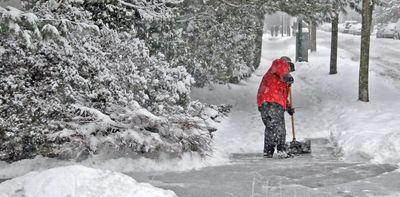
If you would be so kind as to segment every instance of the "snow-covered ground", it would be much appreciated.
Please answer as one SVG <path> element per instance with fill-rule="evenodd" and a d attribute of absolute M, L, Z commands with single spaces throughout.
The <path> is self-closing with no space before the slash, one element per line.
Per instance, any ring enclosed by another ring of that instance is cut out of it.
<path fill-rule="evenodd" d="M 329 75 L 330 38 L 329 33 L 319 32 L 318 43 L 318 51 L 310 54 L 308 63 L 296 63 L 295 82 L 293 86 L 294 105 L 297 107 L 295 116 L 298 138 L 329 138 L 336 144 L 344 159 L 354 161 L 366 161 L 380 163 L 400 164 L 400 111 L 400 58 L 397 53 L 400 48 L 400 42 L 395 40 L 372 39 L 370 70 L 370 103 L 358 102 L 359 40 L 359 36 L 340 34 L 339 39 L 338 75 Z M 285 55 L 294 57 L 295 47 L 293 38 L 273 38 L 265 37 L 263 46 L 264 52 L 261 67 L 256 71 L 255 76 L 238 85 L 216 86 L 212 87 L 213 91 L 202 89 L 195 90 L 193 94 L 198 99 L 215 104 L 228 103 L 234 106 L 233 110 L 228 120 L 218 132 L 215 139 L 216 153 L 245 153 L 258 152 L 262 151 L 263 126 L 256 108 L 255 99 L 258 85 L 273 59 Z M 287 117 L 287 139 L 290 139 L 290 121 Z"/>
<path fill-rule="evenodd" d="M 304 65 L 304 70 L 298 65 L 299 72 L 295 74 L 298 80 L 296 85 L 297 89 L 295 96 L 299 99 L 298 104 L 305 108 L 298 110 L 300 131 L 307 131 L 309 136 L 330 134 L 332 140 L 336 142 L 346 160 L 367 161 L 378 163 L 400 164 L 400 116 L 398 112 L 400 108 L 400 59 L 399 55 L 400 42 L 395 40 L 380 39 L 372 38 L 371 46 L 370 77 L 370 103 L 365 103 L 358 101 L 358 77 L 360 36 L 340 34 L 339 39 L 339 46 L 338 75 L 328 75 L 329 64 L 328 33 L 319 32 L 319 51 L 310 57 L 310 63 Z"/>
<path fill-rule="evenodd" d="M 309 63 L 297 63 L 293 88 L 296 111 L 295 117 L 297 130 L 297 137 L 300 141 L 305 138 L 324 138 L 329 139 L 332 146 L 336 147 L 335 151 L 346 165 L 356 166 L 354 171 L 359 171 L 359 166 L 351 162 L 360 162 L 368 164 L 366 168 L 371 168 L 372 164 L 391 164 L 395 166 L 400 164 L 400 112 L 400 58 L 397 53 L 400 48 L 400 41 L 377 39 L 372 39 L 371 50 L 370 103 L 365 103 L 358 101 L 358 72 L 359 36 L 340 34 L 339 48 L 338 75 L 329 75 L 329 34 L 324 32 L 318 32 L 318 52 L 310 54 Z M 135 178 L 139 171 L 145 177 L 158 171 L 162 173 L 180 170 L 202 169 L 220 164 L 221 168 L 209 168 L 211 173 L 216 173 L 220 169 L 227 169 L 226 164 L 235 165 L 231 154 L 244 153 L 261 153 L 263 144 L 263 125 L 256 107 L 256 91 L 263 75 L 270 65 L 273 59 L 286 55 L 294 58 L 295 47 L 293 38 L 271 38 L 266 35 L 263 45 L 263 54 L 261 66 L 252 77 L 236 85 L 214 85 L 204 89 L 194 89 L 191 97 L 213 104 L 232 104 L 233 108 L 227 119 L 223 120 L 215 134 L 214 143 L 214 153 L 208 157 L 204 159 L 195 154 L 186 154 L 180 159 L 163 158 L 158 160 L 122 158 L 118 159 L 105 159 L 100 156 L 78 163 L 93 168 L 106 169 L 129 174 Z M 0 179 L 7 179 L 21 176 L 31 171 L 42 171 L 53 167 L 70 165 L 75 163 L 39 157 L 32 160 L 25 160 L 10 164 L 0 163 Z M 370 188 L 376 180 L 383 186 L 399 176 L 400 171 L 393 171 L 392 167 L 388 167 L 388 174 L 382 177 L 378 176 L 368 179 L 369 183 L 362 183 Z M 325 178 L 335 178 L 335 172 L 329 171 L 329 167 L 320 167 L 321 173 L 326 168 L 328 174 Z M 287 118 L 287 140 L 291 139 L 289 118 Z M 354 182 L 344 186 L 350 188 L 360 183 L 350 179 L 345 180 Z M 375 176 L 382 172 L 372 169 L 368 176 Z M 289 159 L 281 164 L 291 167 L 295 167 Z M 310 163 L 302 164 L 305 169 L 316 164 Z M 274 165 L 269 165 L 266 172 L 274 171 Z M 290 169 L 280 169 L 284 173 L 290 173 Z M 266 164 L 261 162 L 255 166 L 261 167 Z M 242 168 L 234 168 L 238 171 L 245 173 Z M 0 185 L 0 192 L 4 187 L 5 182 Z M 348 190 L 344 189 L 342 194 L 346 195 Z M 346 173 L 348 168 L 339 169 Z M 282 172 L 278 170 L 277 175 L 270 176 L 278 176 Z M 256 165 L 251 162 L 251 169 Z M 302 179 L 312 179 L 306 176 Z M 211 176 L 210 174 L 197 177 Z M 314 176 L 323 176 L 318 174 Z M 21 179 L 17 178 L 12 181 Z"/>
<path fill-rule="evenodd" d="M 145 183 L 139 183 L 130 177 L 126 175 L 110 171 L 95 169 L 77 165 L 54 168 L 40 172 L 31 172 L 23 176 L 4 182 L 0 186 L 0 197 L 15 197 L 19 196 L 28 197 L 96 197 L 100 196 L 109 197 L 176 197 L 174 192 L 157 188 Z"/>

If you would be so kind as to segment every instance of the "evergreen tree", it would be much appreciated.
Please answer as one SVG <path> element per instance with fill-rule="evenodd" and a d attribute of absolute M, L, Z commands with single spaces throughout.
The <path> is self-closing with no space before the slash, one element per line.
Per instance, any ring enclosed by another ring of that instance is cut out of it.
<path fill-rule="evenodd" d="M 38 155 L 72 158 L 90 153 L 99 153 L 102 149 L 113 150 L 128 149 L 132 152 L 146 153 L 153 152 L 163 152 L 180 153 L 188 151 L 197 151 L 203 154 L 209 150 L 212 129 L 206 121 L 211 117 L 202 112 L 208 108 L 202 104 L 190 102 L 189 92 L 194 80 L 183 66 L 172 67 L 165 59 L 162 53 L 151 55 L 144 41 L 135 37 L 135 34 L 111 29 L 99 20 L 93 21 L 91 12 L 85 10 L 81 4 L 51 1 L 33 3 L 29 13 L 12 8 L 0 8 L 0 93 L 0 159 L 9 161 L 32 157 Z M 214 107 L 215 112 L 220 109 Z"/>

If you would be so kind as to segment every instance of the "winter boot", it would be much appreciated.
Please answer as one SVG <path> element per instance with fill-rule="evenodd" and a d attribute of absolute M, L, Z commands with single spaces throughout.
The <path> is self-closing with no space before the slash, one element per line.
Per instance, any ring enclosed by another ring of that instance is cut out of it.
<path fill-rule="evenodd" d="M 287 148 L 285 144 L 281 145 L 277 145 L 277 157 L 280 159 L 290 158 L 294 156 L 288 152 L 287 153 Z"/>
<path fill-rule="evenodd" d="M 268 158 L 272 158 L 274 153 L 275 147 L 274 145 L 266 145 L 264 148 L 264 157 Z"/>

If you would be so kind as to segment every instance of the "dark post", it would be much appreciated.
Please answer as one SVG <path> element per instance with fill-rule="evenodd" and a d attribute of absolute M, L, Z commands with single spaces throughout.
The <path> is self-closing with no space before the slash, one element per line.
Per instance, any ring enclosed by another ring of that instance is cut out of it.
<path fill-rule="evenodd" d="M 282 13 L 281 26 L 281 35 L 283 38 L 284 34 L 284 22 L 283 18 L 284 20 L 284 16 Z"/>
<path fill-rule="evenodd" d="M 297 20 L 297 24 L 298 30 L 296 36 L 296 61 L 300 61 L 303 59 L 300 56 L 300 51 L 302 47 L 301 48 L 302 44 L 301 42 L 302 26 L 302 21 L 300 17 L 299 16 Z"/>
<path fill-rule="evenodd" d="M 308 39 L 309 39 L 307 31 L 306 33 L 303 33 L 302 30 L 302 20 L 299 16 L 297 23 L 298 23 L 298 31 L 296 34 L 296 61 L 300 62 L 307 61 L 308 61 Z"/>
<path fill-rule="evenodd" d="M 330 66 L 330 70 L 329 74 L 337 74 L 337 56 L 338 38 L 338 27 L 339 17 L 337 13 L 333 18 L 332 21 L 331 40 L 331 47 Z"/>

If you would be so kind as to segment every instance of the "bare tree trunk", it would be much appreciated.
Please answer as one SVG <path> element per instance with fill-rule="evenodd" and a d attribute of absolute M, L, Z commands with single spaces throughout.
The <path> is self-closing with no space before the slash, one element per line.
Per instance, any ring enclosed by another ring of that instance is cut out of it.
<path fill-rule="evenodd" d="M 263 29 L 264 22 L 263 22 L 265 19 L 265 15 L 260 14 L 258 17 L 259 21 L 259 27 L 257 31 L 256 39 L 255 40 L 255 52 L 254 56 L 255 58 L 254 63 L 253 65 L 256 70 L 259 66 L 261 61 L 262 45 Z"/>
<path fill-rule="evenodd" d="M 308 49 L 311 49 L 312 41 L 312 32 L 311 34 L 312 31 L 311 30 L 312 26 L 311 28 L 312 24 L 312 21 L 310 21 L 312 20 L 308 21 L 308 28 L 307 26 L 308 30 L 308 39 L 309 37 L 308 42 Z"/>
<path fill-rule="evenodd" d="M 332 19 L 331 36 L 331 45 L 330 64 L 330 70 L 329 74 L 337 74 L 337 58 L 338 40 L 338 27 L 339 15 L 337 15 Z"/>
<path fill-rule="evenodd" d="M 282 13 L 281 24 L 281 35 L 283 38 L 284 34 L 284 16 Z"/>
<path fill-rule="evenodd" d="M 359 100 L 365 102 L 369 102 L 369 88 L 368 84 L 369 72 L 369 62 L 370 40 L 370 32 L 371 28 L 372 16 L 373 7 L 371 4 L 370 0 L 363 0 L 362 3 L 362 21 L 361 44 L 360 58 L 359 81 Z"/>
<path fill-rule="evenodd" d="M 299 16 L 297 19 L 297 26 L 298 32 L 296 36 L 296 62 L 301 61 L 302 61 L 303 57 L 302 56 L 302 51 L 301 53 L 303 43 L 302 38 L 302 20 Z"/>
<path fill-rule="evenodd" d="M 311 27 L 311 32 L 310 36 L 311 34 L 310 41 L 310 47 L 311 51 L 315 51 L 317 50 L 317 46 L 316 37 L 317 37 L 316 32 L 317 23 L 315 21 L 311 21 L 310 23 Z"/>

